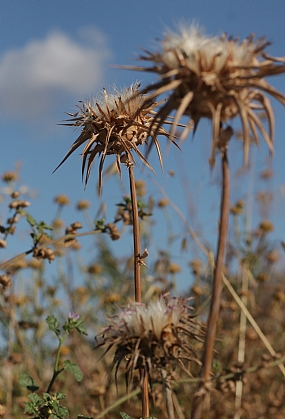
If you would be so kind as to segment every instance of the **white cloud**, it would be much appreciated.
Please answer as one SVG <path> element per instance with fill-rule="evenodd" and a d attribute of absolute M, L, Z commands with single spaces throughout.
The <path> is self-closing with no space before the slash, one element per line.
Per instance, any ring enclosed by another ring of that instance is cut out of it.
<path fill-rule="evenodd" d="M 33 40 L 20 49 L 7 51 L 3 54 L 1 68 L 1 90 L 2 114 L 7 118 L 21 118 L 27 120 L 34 120 L 46 113 L 51 112 L 53 104 L 58 103 L 63 94 L 78 95 L 78 99 L 85 99 L 88 94 L 101 87 L 104 72 L 111 55 L 104 35 L 95 28 L 86 28 L 79 31 L 78 41 L 59 31 L 52 32 L 43 40 Z"/>

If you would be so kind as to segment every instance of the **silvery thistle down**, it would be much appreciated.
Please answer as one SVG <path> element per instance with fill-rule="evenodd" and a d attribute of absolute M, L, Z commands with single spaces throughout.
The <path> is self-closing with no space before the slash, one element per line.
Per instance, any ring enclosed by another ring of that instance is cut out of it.
<path fill-rule="evenodd" d="M 192 361 L 199 363 L 190 340 L 200 340 L 201 332 L 190 314 L 190 310 L 187 300 L 180 298 L 169 298 L 163 295 L 159 299 L 152 301 L 147 304 L 143 303 L 132 303 L 124 309 L 109 319 L 109 326 L 104 329 L 95 339 L 97 348 L 102 346 L 106 348 L 105 354 L 113 347 L 115 351 L 112 367 L 116 369 L 116 374 L 122 362 L 126 362 L 125 368 L 127 383 L 132 381 L 133 374 L 136 369 L 145 374 L 150 378 L 153 369 L 167 370 L 171 375 L 173 364 L 178 363 L 189 374 L 184 366 L 183 361 Z"/>
<path fill-rule="evenodd" d="M 114 88 L 112 93 L 108 93 L 105 88 L 102 95 L 86 101 L 78 105 L 79 111 L 75 113 L 67 113 L 71 118 L 64 125 L 82 128 L 79 136 L 72 145 L 65 157 L 55 170 L 59 168 L 75 150 L 86 143 L 81 153 L 82 157 L 82 178 L 85 174 L 85 186 L 89 178 L 92 165 L 97 155 L 101 156 L 99 166 L 99 191 L 101 193 L 103 168 L 106 156 L 113 155 L 116 157 L 117 169 L 121 176 L 121 163 L 125 164 L 127 167 L 134 164 L 133 152 L 135 152 L 147 167 L 152 168 L 139 149 L 139 147 L 147 142 L 147 137 L 150 136 L 155 143 L 161 164 L 162 160 L 159 143 L 156 136 L 159 135 L 164 135 L 174 142 L 172 136 L 165 130 L 161 127 L 156 127 L 154 120 L 155 113 L 153 110 L 157 104 L 153 100 L 148 100 L 147 96 L 139 93 L 139 83 L 134 83 L 130 87 L 119 90 Z M 150 126 L 154 126 L 156 132 L 150 130 Z"/>
<path fill-rule="evenodd" d="M 181 140 L 185 139 L 192 127 L 196 131 L 200 118 L 207 118 L 212 120 L 212 140 L 210 162 L 212 166 L 215 161 L 215 150 L 220 147 L 220 128 L 238 115 L 242 124 L 244 147 L 244 165 L 248 165 L 249 151 L 252 136 L 255 143 L 259 145 L 259 132 L 264 139 L 271 153 L 273 152 L 274 126 L 274 115 L 268 96 L 272 96 L 285 106 L 285 96 L 266 81 L 264 77 L 285 73 L 285 57 L 271 57 L 264 52 L 269 43 L 263 38 L 255 39 L 253 35 L 241 41 L 225 35 L 218 37 L 208 37 L 204 35 L 197 25 L 193 24 L 189 26 L 181 25 L 179 33 L 167 32 L 161 43 L 161 49 L 157 52 L 146 51 L 139 59 L 151 63 L 151 67 L 143 67 L 129 66 L 124 68 L 156 73 L 159 79 L 142 90 L 141 93 L 151 93 L 148 99 L 153 99 L 163 94 L 167 95 L 166 103 L 159 110 L 154 119 L 153 124 L 157 124 L 156 130 L 162 125 L 166 116 L 175 110 L 175 115 L 170 134 L 173 134 L 181 116 L 186 115 L 190 117 L 189 122 L 181 136 Z M 269 128 L 268 133 L 265 128 L 260 117 L 261 112 L 265 115 Z"/>

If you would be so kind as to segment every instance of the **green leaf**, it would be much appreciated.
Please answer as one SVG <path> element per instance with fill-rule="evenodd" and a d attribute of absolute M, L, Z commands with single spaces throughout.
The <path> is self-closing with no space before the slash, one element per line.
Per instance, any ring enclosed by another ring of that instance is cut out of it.
<path fill-rule="evenodd" d="M 134 419 L 128 415 L 124 412 L 120 412 L 121 415 L 123 419 Z"/>
<path fill-rule="evenodd" d="M 24 413 L 30 413 L 37 414 L 37 410 L 33 407 L 32 403 L 25 403 L 25 406 Z"/>
<path fill-rule="evenodd" d="M 33 216 L 27 213 L 26 215 L 26 219 L 29 224 L 33 227 L 37 225 L 37 224 L 36 220 L 32 217 Z"/>
<path fill-rule="evenodd" d="M 62 393 L 57 392 L 53 395 L 56 399 L 57 400 L 61 400 L 66 398 L 66 395 Z"/>
<path fill-rule="evenodd" d="M 87 331 L 83 325 L 83 323 L 82 325 L 83 321 L 81 319 L 76 326 L 76 330 L 80 333 L 87 336 L 88 335 Z"/>
<path fill-rule="evenodd" d="M 56 332 L 54 333 L 58 336 L 60 336 L 60 331 L 59 327 L 60 325 L 58 320 L 52 315 L 51 315 L 46 318 L 46 322 L 48 325 L 50 330 Z"/>
<path fill-rule="evenodd" d="M 69 416 L 69 412 L 67 408 L 63 406 L 62 406 L 57 405 L 53 406 L 54 413 L 50 416 L 53 418 L 68 418 Z"/>
<path fill-rule="evenodd" d="M 28 375 L 24 373 L 21 373 L 20 375 L 19 384 L 23 387 L 24 387 L 33 392 L 37 391 L 39 388 L 38 384 L 35 382 L 33 378 Z"/>
<path fill-rule="evenodd" d="M 140 200 L 138 200 L 137 205 L 139 209 L 144 209 L 146 207 L 146 203 Z"/>
<path fill-rule="evenodd" d="M 31 402 L 33 405 L 38 406 L 40 403 L 41 405 L 42 400 L 40 396 L 39 396 L 35 393 L 30 393 L 28 397 Z"/>
<path fill-rule="evenodd" d="M 72 361 L 66 360 L 63 364 L 64 370 L 65 370 L 71 373 L 79 383 L 82 380 L 83 376 L 83 374 L 81 370 L 77 364 L 70 362 Z"/>
<path fill-rule="evenodd" d="M 43 398 L 45 402 L 50 403 L 53 399 L 53 398 L 49 393 L 45 393 L 44 391 L 43 396 Z"/>
<path fill-rule="evenodd" d="M 53 227 L 52 227 L 48 225 L 43 221 L 40 221 L 38 225 L 39 227 L 40 228 L 48 230 L 53 230 Z"/>

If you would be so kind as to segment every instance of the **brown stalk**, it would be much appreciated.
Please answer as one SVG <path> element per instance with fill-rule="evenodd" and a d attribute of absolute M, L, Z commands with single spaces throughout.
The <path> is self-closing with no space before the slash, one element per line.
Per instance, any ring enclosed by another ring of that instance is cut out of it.
<path fill-rule="evenodd" d="M 143 374 L 142 393 L 142 418 L 149 418 L 150 416 L 149 397 L 148 389 L 149 385 L 148 375 L 146 371 L 145 370 Z"/>
<path fill-rule="evenodd" d="M 130 191 L 132 206 L 133 230 L 134 257 L 134 271 L 135 293 L 135 302 L 142 302 L 142 295 L 140 275 L 140 236 L 138 216 L 137 198 L 136 193 L 135 180 L 134 176 L 133 163 L 128 166 L 129 171 Z"/>
<path fill-rule="evenodd" d="M 141 261 L 140 260 L 140 236 L 138 214 L 137 197 L 136 192 L 133 163 L 128 166 L 129 172 L 130 190 L 132 206 L 133 230 L 134 257 L 134 272 L 135 294 L 135 302 L 142 302 L 142 294 L 140 272 Z M 150 416 L 149 398 L 149 394 L 148 389 L 149 385 L 148 374 L 144 370 L 142 380 L 142 417 L 146 418 Z"/>
<path fill-rule="evenodd" d="M 203 359 L 203 368 L 197 390 L 194 398 L 191 419 L 200 419 L 202 414 L 202 408 L 208 389 L 208 383 L 210 379 L 213 356 L 214 345 L 215 341 L 217 322 L 219 314 L 223 279 L 223 272 L 222 272 L 225 253 L 228 226 L 230 193 L 230 180 L 228 160 L 226 147 L 221 151 L 222 155 L 222 191 L 220 211 L 220 220 L 218 246 L 214 270 L 213 281 L 213 289 L 210 309 L 207 326 L 207 331 L 205 339 Z"/>
<path fill-rule="evenodd" d="M 175 419 L 174 410 L 174 405 L 173 401 L 172 390 L 170 382 L 167 377 L 167 373 L 165 369 L 163 369 L 161 370 L 161 374 L 162 376 L 164 389 L 166 397 L 166 407 L 168 415 L 168 419 Z"/>

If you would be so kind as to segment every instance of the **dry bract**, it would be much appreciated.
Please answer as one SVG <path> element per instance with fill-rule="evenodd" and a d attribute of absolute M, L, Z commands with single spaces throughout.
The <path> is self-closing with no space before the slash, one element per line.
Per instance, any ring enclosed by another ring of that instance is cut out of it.
<path fill-rule="evenodd" d="M 285 73 L 285 58 L 278 58 L 270 57 L 263 51 L 269 43 L 263 38 L 257 39 L 251 36 L 240 43 L 239 39 L 228 38 L 224 35 L 220 37 L 205 37 L 196 25 L 192 25 L 188 27 L 182 27 L 179 34 L 169 32 L 161 42 L 162 46 L 161 51 L 153 53 L 146 51 L 140 59 L 151 63 L 151 67 L 126 67 L 132 69 L 159 74 L 159 81 L 146 87 L 141 93 L 147 93 L 152 92 L 148 99 L 153 99 L 162 94 L 168 94 L 166 102 L 159 110 L 153 122 L 157 128 L 163 124 L 166 116 L 174 110 L 176 111 L 170 134 L 173 133 L 181 116 L 186 115 L 191 118 L 180 139 L 184 140 L 193 126 L 196 131 L 200 119 L 204 117 L 212 119 L 213 132 L 210 163 L 214 163 L 216 149 L 221 147 L 220 138 L 222 124 L 229 121 L 238 115 L 241 119 L 244 145 L 244 164 L 248 164 L 249 149 L 251 136 L 257 145 L 259 144 L 258 130 L 266 142 L 271 153 L 273 149 L 274 125 L 274 116 L 270 102 L 266 94 L 271 95 L 285 106 L 285 96 L 271 86 L 263 77 Z M 261 120 L 264 116 L 270 126 L 268 134 Z"/>
<path fill-rule="evenodd" d="M 3 182 L 10 183 L 8 182 L 16 181 L 18 179 L 18 175 L 17 172 L 8 171 L 6 172 L 2 175 L 2 178 Z"/>
<path fill-rule="evenodd" d="M 53 250 L 49 248 L 42 247 L 38 247 L 34 249 L 33 253 L 33 257 L 37 259 L 48 259 L 51 263 L 54 259 L 55 261 L 55 254 Z"/>
<path fill-rule="evenodd" d="M 103 88 L 103 97 L 84 102 L 78 107 L 79 111 L 73 114 L 67 113 L 72 118 L 63 125 L 82 127 L 81 133 L 77 139 L 73 144 L 65 157 L 56 169 L 79 147 L 85 143 L 82 153 L 82 178 L 85 174 L 85 186 L 88 181 L 92 165 L 97 155 L 101 157 L 99 165 L 99 191 L 101 191 L 102 185 L 102 177 L 104 161 L 107 155 L 116 155 L 117 170 L 121 175 L 121 163 L 128 165 L 134 164 L 134 159 L 132 154 L 133 150 L 147 166 L 151 169 L 151 167 L 138 148 L 142 144 L 147 143 L 147 136 L 151 137 L 156 146 L 160 161 L 162 163 L 161 153 L 159 144 L 156 135 L 161 134 L 165 135 L 171 139 L 169 134 L 161 127 L 155 129 L 156 133 L 149 130 L 153 123 L 155 113 L 153 110 L 157 104 L 147 98 L 147 96 L 139 94 L 139 84 L 135 83 L 128 88 L 109 94 Z"/>
<path fill-rule="evenodd" d="M 198 328 L 189 312 L 187 301 L 181 298 L 167 298 L 163 296 L 158 299 L 147 304 L 141 303 L 133 303 L 116 315 L 110 318 L 110 324 L 101 334 L 96 337 L 96 347 L 103 346 L 107 348 L 106 353 L 112 346 L 115 350 L 115 354 L 112 367 L 116 369 L 116 374 L 122 361 L 126 359 L 126 374 L 127 382 L 131 381 L 133 376 L 134 370 L 138 369 L 150 375 L 152 368 L 167 369 L 171 372 L 174 361 L 178 362 L 185 371 L 183 361 L 194 361 L 199 363 L 194 352 L 191 340 L 198 339 L 200 334 Z"/>
<path fill-rule="evenodd" d="M 5 240 L 1 239 L 0 240 L 0 248 L 6 248 L 7 244 L 7 242 Z"/>

